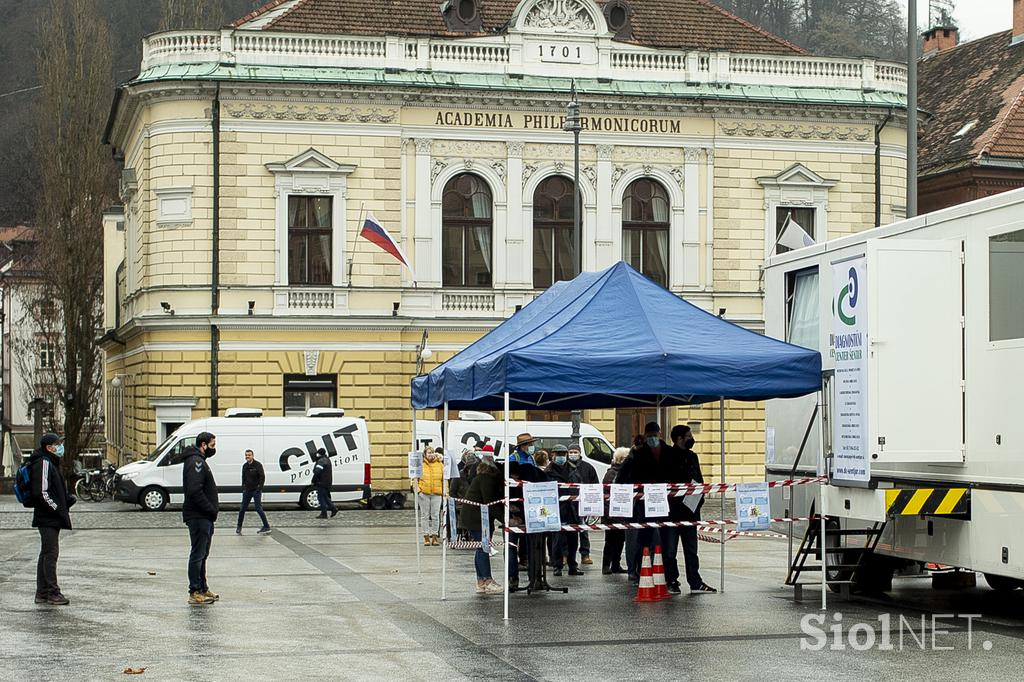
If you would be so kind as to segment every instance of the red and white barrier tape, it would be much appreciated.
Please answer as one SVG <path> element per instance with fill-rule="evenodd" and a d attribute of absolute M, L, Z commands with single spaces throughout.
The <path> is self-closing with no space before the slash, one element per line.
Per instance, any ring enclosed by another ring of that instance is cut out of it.
<path fill-rule="evenodd" d="M 736 489 L 737 483 L 718 482 L 714 483 L 669 483 L 656 485 L 666 485 L 669 490 L 679 495 L 685 495 L 697 493 L 708 494 L 725 492 Z M 810 477 L 772 481 L 767 481 L 768 488 L 784 487 L 827 482 L 827 477 Z M 576 488 L 586 484 L 558 482 L 559 487 Z M 515 480 L 508 480 L 508 487 L 519 487 L 522 482 Z M 634 489 L 642 491 L 644 484 L 633 484 Z M 595 484 L 602 485 L 607 489 L 614 484 Z"/>
<path fill-rule="evenodd" d="M 699 527 L 703 526 L 716 527 L 739 524 L 738 520 L 730 519 L 723 519 L 719 520 L 693 521 L 630 522 L 621 523 L 575 524 L 561 524 L 561 530 L 570 531 L 609 530 L 629 530 L 652 529 L 667 527 Z M 768 519 L 771 523 L 807 521 L 812 517 L 797 517 L 791 518 L 785 517 Z M 505 530 L 512 533 L 527 533 L 524 526 L 511 526 Z M 746 533 L 746 531 L 726 531 L 738 533 Z"/>

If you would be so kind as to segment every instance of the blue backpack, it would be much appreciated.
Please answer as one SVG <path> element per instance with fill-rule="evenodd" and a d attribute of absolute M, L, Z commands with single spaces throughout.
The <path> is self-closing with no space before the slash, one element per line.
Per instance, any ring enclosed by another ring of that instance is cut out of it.
<path fill-rule="evenodd" d="M 34 507 L 30 475 L 31 469 L 31 464 L 27 462 L 17 469 L 14 484 L 14 491 L 16 499 L 25 507 L 30 508 Z"/>

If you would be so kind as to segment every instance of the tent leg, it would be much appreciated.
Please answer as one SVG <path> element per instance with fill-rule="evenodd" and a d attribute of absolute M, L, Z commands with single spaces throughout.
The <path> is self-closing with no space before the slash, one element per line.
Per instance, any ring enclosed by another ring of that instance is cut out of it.
<path fill-rule="evenodd" d="M 420 518 L 418 500 L 418 485 L 416 480 L 411 481 L 413 490 L 415 523 L 414 524 L 414 541 L 416 549 L 417 565 L 417 582 L 422 582 L 421 555 Z M 417 437 L 418 417 L 416 409 L 412 407 L 412 451 L 417 451 L 418 442 Z"/>
<path fill-rule="evenodd" d="M 719 411 L 720 441 L 720 460 L 721 480 L 726 481 L 725 427 L 724 406 L 724 398 L 720 398 Z M 721 532 L 720 558 L 720 592 L 725 593 L 725 556 L 726 548 L 725 541 L 726 537 L 724 525 Z M 726 518 L 726 511 L 725 492 L 721 492 L 721 520 Z"/>
<path fill-rule="evenodd" d="M 450 486 L 446 471 L 443 475 L 442 520 L 442 572 L 441 599 L 446 601 L 447 555 L 447 551 L 450 540 L 449 507 L 452 503 L 449 496 Z M 445 401 L 443 411 L 442 434 L 441 442 L 446 456 L 450 458 L 454 456 L 448 449 L 446 438 L 449 414 L 447 401 Z"/>
<path fill-rule="evenodd" d="M 509 550 L 511 534 L 507 531 L 510 521 L 509 498 L 509 486 L 508 488 L 510 466 L 509 429 L 509 411 L 510 403 L 509 394 L 506 390 L 504 394 L 504 433 L 502 445 L 504 451 L 504 517 L 503 560 L 504 570 L 502 582 L 503 586 L 503 620 L 509 620 L 509 584 L 508 580 L 509 572 L 510 554 Z"/>

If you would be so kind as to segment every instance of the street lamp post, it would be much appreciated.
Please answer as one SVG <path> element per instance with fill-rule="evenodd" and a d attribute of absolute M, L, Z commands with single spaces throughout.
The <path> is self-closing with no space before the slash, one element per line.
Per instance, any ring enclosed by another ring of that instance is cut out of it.
<path fill-rule="evenodd" d="M 563 125 L 563 130 L 574 134 L 574 202 L 572 246 L 573 254 L 573 275 L 575 276 L 581 273 L 582 269 L 581 250 L 581 218 L 579 174 L 580 170 L 579 151 L 579 139 L 581 127 L 580 109 L 576 93 L 575 82 L 572 80 L 571 91 L 571 99 L 567 106 L 567 111 L 565 121 Z"/>

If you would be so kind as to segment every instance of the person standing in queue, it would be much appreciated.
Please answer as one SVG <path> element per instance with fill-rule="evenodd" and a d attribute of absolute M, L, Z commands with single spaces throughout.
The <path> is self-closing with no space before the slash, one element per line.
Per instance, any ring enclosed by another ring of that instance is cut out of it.
<path fill-rule="evenodd" d="M 686 578 L 691 594 L 714 593 L 718 591 L 707 585 L 699 574 L 697 526 L 680 526 L 682 527 L 661 529 L 664 557 L 665 576 L 669 591 L 675 594 L 681 593 L 677 552 L 678 544 L 682 543 Z M 668 455 L 674 471 L 671 482 L 680 483 L 704 483 L 698 456 L 692 449 L 695 442 L 690 427 L 681 424 L 674 426 L 670 434 L 673 444 L 669 449 Z M 686 505 L 683 497 L 670 497 L 670 520 L 675 521 L 695 522 L 700 520 L 700 510 L 704 500 L 702 496 L 695 510 Z"/>
<path fill-rule="evenodd" d="M 660 437 L 660 425 L 655 422 L 648 422 L 645 427 L 643 441 L 633 449 L 632 456 L 626 459 L 621 468 L 615 482 L 625 484 L 639 484 L 669 482 L 672 474 L 669 464 L 668 446 Z M 629 575 L 631 580 L 638 582 L 643 550 L 647 546 L 653 555 L 658 539 L 657 529 L 646 528 L 627 531 L 627 544 L 626 551 L 632 555 L 631 568 L 637 572 Z M 644 500 L 639 498 L 634 504 L 634 511 L 632 520 L 642 522 L 646 519 Z"/>
<path fill-rule="evenodd" d="M 621 563 L 626 531 L 614 529 L 605 531 L 605 542 L 602 560 L 602 575 L 626 573 L 626 569 L 622 568 Z M 612 462 L 602 481 L 605 485 L 614 483 L 622 464 L 629 455 L 629 448 L 621 447 L 614 451 Z M 608 524 L 621 522 L 622 520 L 605 515 L 604 523 Z"/>
<path fill-rule="evenodd" d="M 35 599 L 35 604 L 68 605 L 69 601 L 62 593 L 57 580 L 57 563 L 59 556 L 59 535 L 61 530 L 70 530 L 72 526 L 69 511 L 77 500 L 73 495 L 69 495 L 63 478 L 60 472 L 60 461 L 64 453 L 62 438 L 53 432 L 41 436 L 39 447 L 31 454 L 29 476 L 33 509 L 32 527 L 37 528 L 40 536 L 40 552 L 37 563 L 37 573 Z"/>
<path fill-rule="evenodd" d="M 482 549 L 482 539 L 485 533 L 490 534 L 490 528 L 483 527 L 479 507 L 466 505 L 463 522 L 473 542 L 481 542 L 475 553 L 476 590 L 477 594 L 503 594 L 503 587 L 492 579 L 490 564 L 490 555 Z M 466 492 L 466 499 L 484 505 L 503 499 L 503 476 L 494 462 L 493 451 L 482 455 L 477 467 L 477 473 Z M 503 504 L 489 506 L 489 515 L 491 519 L 502 518 L 504 513 Z"/>
<path fill-rule="evenodd" d="M 583 484 L 597 484 L 601 482 L 596 470 L 590 463 L 582 459 L 580 448 L 578 444 L 574 443 L 567 447 L 569 464 L 573 468 L 575 476 L 575 482 Z M 580 563 L 586 565 L 592 564 L 589 532 L 582 530 L 579 534 L 579 545 Z"/>
<path fill-rule="evenodd" d="M 189 605 L 205 605 L 219 600 L 219 595 L 210 591 L 207 579 L 207 563 L 219 507 L 218 489 L 212 472 L 207 460 L 215 455 L 216 437 L 210 432 L 202 432 L 196 436 L 195 445 L 184 449 L 183 480 L 184 499 L 182 509 L 182 517 L 189 530 L 191 548 L 188 561 Z"/>
<path fill-rule="evenodd" d="M 312 483 L 317 492 L 320 513 L 317 518 L 324 519 L 328 518 L 326 511 L 330 510 L 330 518 L 336 516 L 338 512 L 331 498 L 331 489 L 333 481 L 333 466 L 325 449 L 320 447 L 317 451 L 318 458 L 313 468 Z"/>
<path fill-rule="evenodd" d="M 245 462 L 242 466 L 242 499 L 236 527 L 236 534 L 241 534 L 245 514 L 248 508 L 250 501 L 254 503 L 255 509 L 262 522 L 262 527 L 256 532 L 261 535 L 269 534 L 271 530 L 267 517 L 262 506 L 262 490 L 265 483 L 265 473 L 261 462 L 255 460 L 253 450 L 249 449 L 244 451 Z"/>
<path fill-rule="evenodd" d="M 553 576 L 561 577 L 563 566 L 567 562 L 569 576 L 576 576 L 585 574 L 578 568 L 577 555 L 579 537 L 578 532 L 561 530 L 555 536 L 552 549 L 552 564 L 554 568 Z M 561 484 L 576 483 L 575 472 L 568 461 L 568 450 L 565 445 L 559 444 L 552 447 L 553 462 L 549 466 L 548 472 L 549 479 L 557 481 Z M 559 503 L 562 524 L 579 524 L 577 503 L 567 500 Z M 563 488 L 560 484 L 559 496 L 572 494 L 569 488 Z"/>
<path fill-rule="evenodd" d="M 424 450 L 422 475 L 418 483 L 418 501 L 420 516 L 420 530 L 424 532 L 423 537 L 424 546 L 439 545 L 441 501 L 443 490 L 443 461 L 429 445 Z"/>

